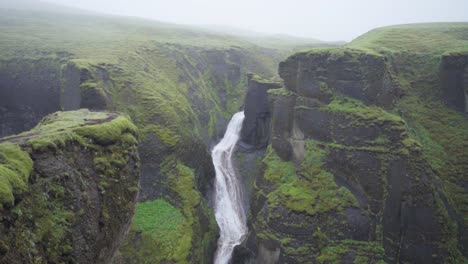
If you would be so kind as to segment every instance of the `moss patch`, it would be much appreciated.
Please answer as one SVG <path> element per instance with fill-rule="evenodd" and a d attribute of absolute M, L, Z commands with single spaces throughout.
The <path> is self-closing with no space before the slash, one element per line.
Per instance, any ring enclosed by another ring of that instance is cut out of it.
<path fill-rule="evenodd" d="M 354 254 L 354 259 L 352 263 L 356 264 L 373 263 L 383 264 L 385 263 L 383 259 L 384 254 L 384 250 L 382 246 L 377 243 L 351 240 L 343 240 L 341 241 L 333 241 L 327 246 L 321 249 L 319 254 L 317 258 L 318 263 L 339 263 L 343 262 L 342 259 L 346 255 L 350 253 Z M 349 258 L 353 259 L 353 257 Z"/>
<path fill-rule="evenodd" d="M 28 179 L 31 172 L 33 163 L 28 153 L 23 151 L 16 145 L 9 143 L 0 144 L 0 208 L 6 205 L 10 206 L 13 205 L 16 196 L 22 193 L 28 189 Z"/>
<path fill-rule="evenodd" d="M 294 211 L 299 212 L 304 212 L 313 215 L 319 213 L 324 213 L 333 210 L 339 212 L 348 207 L 358 206 L 357 200 L 350 191 L 343 187 L 337 186 L 334 180 L 334 176 L 324 169 L 324 159 L 327 155 L 327 151 L 326 147 L 313 140 L 306 140 L 306 150 L 305 159 L 297 168 L 293 163 L 282 161 L 270 147 L 264 161 L 266 166 L 265 175 L 266 179 L 274 182 L 276 186 L 276 190 L 267 195 L 268 201 L 271 206 L 277 206 L 281 204 Z"/>
<path fill-rule="evenodd" d="M 115 113 L 94 112 L 84 109 L 75 111 L 59 112 L 46 116 L 36 127 L 29 131 L 13 137 L 22 137 L 26 138 L 28 143 L 35 149 L 56 148 L 61 146 L 65 146 L 68 142 L 78 142 L 83 145 L 91 144 L 108 145 L 119 141 L 124 134 L 126 140 L 130 142 L 136 142 L 129 137 L 137 135 L 137 127 L 130 121 L 128 117 L 119 115 Z"/>

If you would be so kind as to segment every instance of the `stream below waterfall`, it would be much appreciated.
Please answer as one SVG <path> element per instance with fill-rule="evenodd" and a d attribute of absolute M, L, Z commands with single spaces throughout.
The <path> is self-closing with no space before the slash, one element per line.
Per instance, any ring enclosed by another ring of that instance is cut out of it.
<path fill-rule="evenodd" d="M 234 247 L 243 241 L 247 232 L 246 218 L 243 206 L 242 195 L 242 187 L 237 174 L 233 166 L 232 157 L 237 141 L 238 141 L 244 118 L 244 112 L 237 112 L 232 118 L 229 124 L 222 140 L 216 145 L 212 151 L 212 158 L 216 173 L 215 196 L 215 217 L 220 230 L 220 236 L 218 242 L 218 246 L 214 260 L 214 264 L 227 264 L 231 257 Z"/>

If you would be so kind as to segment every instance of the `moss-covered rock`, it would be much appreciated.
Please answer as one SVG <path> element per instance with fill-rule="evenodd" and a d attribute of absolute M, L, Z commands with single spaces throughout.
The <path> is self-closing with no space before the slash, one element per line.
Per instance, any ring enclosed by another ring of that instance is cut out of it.
<path fill-rule="evenodd" d="M 297 53 L 280 63 L 279 73 L 284 80 L 285 88 L 302 96 L 318 98 L 324 101 L 328 101 L 332 95 L 329 87 L 331 87 L 335 93 L 339 93 L 362 101 L 367 104 L 374 104 L 382 106 L 389 106 L 395 103 L 400 95 L 400 90 L 398 84 L 393 81 L 390 71 L 383 56 L 378 53 L 346 48 L 338 49 L 314 49 L 309 51 Z"/>
<path fill-rule="evenodd" d="M 12 191 L 14 199 L 7 195 L 3 208 L 0 213 L 0 232 L 2 236 L 2 249 L 0 255 L 0 262 L 5 263 L 110 263 L 124 238 L 132 218 L 138 191 L 139 167 L 139 158 L 137 152 L 136 128 L 126 116 L 117 113 L 93 112 L 85 110 L 70 112 L 57 112 L 46 117 L 37 127 L 23 134 L 2 139 L 0 146 L 2 166 L 16 173 L 13 175 L 1 173 L 15 178 Z M 2 185 L 9 183 L 10 178 L 2 178 Z M 23 184 L 17 185 L 20 180 Z"/>
<path fill-rule="evenodd" d="M 464 166 L 454 161 L 455 170 L 449 167 L 448 160 L 459 161 L 463 156 L 460 151 L 444 150 L 430 138 L 436 134 L 425 132 L 434 115 L 413 96 L 428 91 L 424 98 L 433 100 L 432 105 L 440 114 L 460 123 L 438 121 L 445 137 L 458 141 L 457 145 L 463 150 L 465 119 L 440 106 L 443 98 L 429 97 L 437 94 L 437 82 L 432 82 L 438 75 L 438 62 L 430 55 L 414 54 L 424 62 L 417 66 L 412 62 L 408 65 L 378 50 L 328 49 L 297 53 L 280 65 L 280 75 L 284 78 L 285 89 L 270 90 L 270 109 L 272 113 L 271 149 L 265 155 L 263 173 L 257 176 L 254 186 L 257 193 L 251 204 L 251 219 L 252 231 L 247 245 L 256 255 L 256 260 L 271 263 L 305 263 L 309 261 L 320 263 L 381 263 L 385 262 L 438 263 L 454 263 L 466 261 L 462 254 L 465 228 L 459 214 L 463 214 L 463 192 L 455 186 L 464 186 L 457 170 L 463 170 Z M 416 73 L 425 73 L 424 77 L 403 72 L 411 65 Z M 441 152 L 450 153 L 452 157 L 444 157 Z M 443 186 L 438 177 L 444 180 Z"/>

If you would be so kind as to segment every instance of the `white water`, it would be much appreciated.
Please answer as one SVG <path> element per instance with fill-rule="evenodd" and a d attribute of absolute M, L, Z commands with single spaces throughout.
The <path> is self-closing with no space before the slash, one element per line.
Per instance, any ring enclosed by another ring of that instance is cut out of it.
<path fill-rule="evenodd" d="M 228 126 L 223 138 L 214 148 L 212 152 L 212 158 L 216 173 L 215 198 L 215 215 L 220 231 L 220 237 L 218 241 L 218 247 L 215 255 L 214 264 L 227 264 L 231 257 L 232 252 L 235 246 L 241 243 L 247 234 L 247 230 L 245 213 L 243 208 L 242 195 L 240 183 L 233 167 L 232 159 L 231 158 L 238 139 L 244 118 L 244 112 L 238 112 L 232 118 Z"/>

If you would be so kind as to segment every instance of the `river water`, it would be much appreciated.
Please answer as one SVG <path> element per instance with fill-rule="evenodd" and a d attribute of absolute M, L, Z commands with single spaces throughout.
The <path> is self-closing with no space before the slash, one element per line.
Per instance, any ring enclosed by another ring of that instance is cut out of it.
<path fill-rule="evenodd" d="M 229 124 L 222 140 L 216 145 L 212 151 L 212 158 L 216 173 L 215 196 L 215 217 L 220 229 L 220 235 L 214 261 L 215 264 L 228 264 L 234 247 L 242 242 L 248 230 L 246 224 L 246 218 L 243 206 L 242 195 L 242 187 L 232 163 L 232 155 L 239 137 L 244 117 L 244 112 L 238 112 L 232 118 Z"/>

